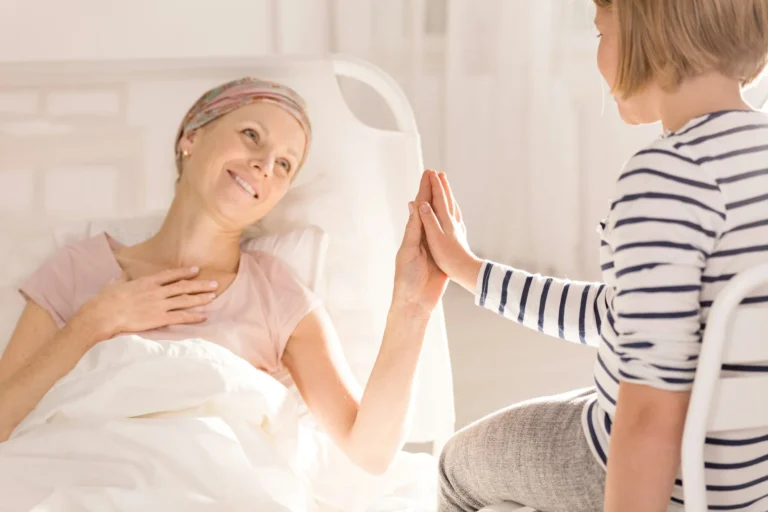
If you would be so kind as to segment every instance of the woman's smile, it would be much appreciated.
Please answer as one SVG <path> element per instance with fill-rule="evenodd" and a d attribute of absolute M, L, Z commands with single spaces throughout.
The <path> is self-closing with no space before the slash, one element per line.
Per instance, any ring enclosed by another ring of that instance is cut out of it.
<path fill-rule="evenodd" d="M 228 169 L 227 172 L 236 184 L 253 198 L 259 199 L 259 194 L 256 186 L 248 181 L 242 176 Z"/>

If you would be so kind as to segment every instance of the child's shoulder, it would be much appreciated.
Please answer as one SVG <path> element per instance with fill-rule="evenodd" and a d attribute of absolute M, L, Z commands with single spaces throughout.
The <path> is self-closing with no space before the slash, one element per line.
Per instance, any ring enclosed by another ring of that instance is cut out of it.
<path fill-rule="evenodd" d="M 655 177 L 670 182 L 683 183 L 702 190 L 717 190 L 717 174 L 723 170 L 719 164 L 732 155 L 737 156 L 753 147 L 764 147 L 768 142 L 768 114 L 756 111 L 730 111 L 712 112 L 692 119 L 681 128 L 674 132 L 667 132 L 633 155 L 627 162 L 621 176 L 620 181 L 635 176 Z"/>
<path fill-rule="evenodd" d="M 702 155 L 699 145 L 685 143 L 689 134 L 695 137 L 694 130 L 661 136 L 642 149 L 638 151 L 627 161 L 618 178 L 616 186 L 617 202 L 625 202 L 640 199 L 647 200 L 661 208 L 669 208 L 674 205 L 693 204 L 704 204 L 709 209 L 720 212 L 724 206 L 722 192 L 718 183 L 716 168 L 704 165 L 708 158 Z"/>
<path fill-rule="evenodd" d="M 696 188 L 717 190 L 717 187 L 713 176 L 703 170 L 701 165 L 702 157 L 696 149 L 681 144 L 677 138 L 664 136 L 657 139 L 631 156 L 625 164 L 618 179 L 620 188 L 632 188 L 652 186 L 666 188 L 670 186 L 687 184 Z"/>
<path fill-rule="evenodd" d="M 727 110 L 707 114 L 693 118 L 682 127 L 674 132 L 667 132 L 634 155 L 631 161 L 635 165 L 649 162 L 691 171 L 703 167 L 711 167 L 709 164 L 718 162 L 731 151 L 752 145 L 768 143 L 768 114 L 758 111 L 736 110 Z"/>
<path fill-rule="evenodd" d="M 700 155 L 695 145 L 688 144 L 692 137 L 696 137 L 695 133 L 690 132 L 678 133 L 666 133 L 662 136 L 658 137 L 649 144 L 635 153 L 626 164 L 627 170 L 642 168 L 650 168 L 673 169 L 678 172 L 692 172 L 701 165 Z"/>

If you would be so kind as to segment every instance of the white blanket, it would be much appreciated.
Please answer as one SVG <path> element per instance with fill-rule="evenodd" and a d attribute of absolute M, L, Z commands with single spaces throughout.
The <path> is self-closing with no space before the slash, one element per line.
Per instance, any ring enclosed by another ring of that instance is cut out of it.
<path fill-rule="evenodd" d="M 433 472 L 432 461 L 403 453 L 385 479 L 368 479 L 348 467 L 336 476 L 328 473 L 328 447 L 319 442 L 321 434 L 301 435 L 296 401 L 282 384 L 218 345 L 199 339 L 168 343 L 150 341 L 137 336 L 121 336 L 93 347 L 70 374 L 58 382 L 0 448 L 0 511 L 62 512 L 67 511 L 236 511 L 304 512 L 323 509 L 344 510 L 427 510 L 424 504 L 433 501 L 433 485 L 417 485 L 422 504 L 411 498 L 404 502 L 393 495 L 371 507 L 370 499 L 385 496 L 386 492 L 424 479 L 423 471 Z M 353 493 L 365 481 L 368 485 L 367 494 Z"/>

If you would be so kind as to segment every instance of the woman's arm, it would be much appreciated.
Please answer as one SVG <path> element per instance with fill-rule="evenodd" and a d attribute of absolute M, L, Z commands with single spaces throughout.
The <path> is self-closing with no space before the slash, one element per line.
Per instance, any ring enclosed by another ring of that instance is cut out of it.
<path fill-rule="evenodd" d="M 396 257 L 394 291 L 378 356 L 362 397 L 342 354 L 336 333 L 327 314 L 321 311 L 311 313 L 301 321 L 286 345 L 283 358 L 308 406 L 340 447 L 355 464 L 374 474 L 385 472 L 405 441 L 408 412 L 412 395 L 414 378 L 429 319 L 445 290 L 448 278 L 437 266 L 428 249 L 420 217 L 416 210 L 419 204 L 425 204 L 431 197 L 429 182 L 425 172 L 415 203 L 409 204 L 410 214 L 401 245 Z"/>
<path fill-rule="evenodd" d="M 32 300 L 28 301 L 5 352 L 0 360 L 0 442 L 6 441 L 17 426 L 36 406 L 57 381 L 69 373 L 86 352 L 97 343 L 125 332 L 140 332 L 168 325 L 201 322 L 204 317 L 187 309 L 206 304 L 215 298 L 210 292 L 212 288 L 209 281 L 189 280 L 197 275 L 199 269 L 173 269 L 129 282 L 125 277 L 105 286 L 100 293 L 77 311 L 59 331 L 51 314 Z"/>
<path fill-rule="evenodd" d="M 0 442 L 6 441 L 16 427 L 36 406 L 43 397 L 57 381 L 71 371 L 90 346 L 98 340 L 98 332 L 89 325 L 75 321 L 59 330 L 50 314 L 33 302 L 29 301 L 15 329 L 5 353 L 0 361 Z"/>
<path fill-rule="evenodd" d="M 413 380 L 429 318 L 421 310 L 394 306 L 389 312 L 380 350 L 364 393 L 360 393 L 360 388 L 344 358 L 336 332 L 325 310 L 314 310 L 298 324 L 285 349 L 283 360 L 307 405 L 324 429 L 354 464 L 373 474 L 380 474 L 384 472 L 404 443 L 408 411 L 413 389 Z"/>

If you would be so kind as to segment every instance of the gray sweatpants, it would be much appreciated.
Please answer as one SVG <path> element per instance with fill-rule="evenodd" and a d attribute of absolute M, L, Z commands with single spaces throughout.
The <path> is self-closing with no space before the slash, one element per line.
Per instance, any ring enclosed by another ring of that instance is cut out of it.
<path fill-rule="evenodd" d="M 457 432 L 444 449 L 440 458 L 440 485 L 439 512 L 476 511 L 486 506 L 506 501 L 515 502 L 543 512 L 600 512 L 603 508 L 605 471 L 597 462 L 586 441 L 581 422 L 582 411 L 585 403 L 595 396 L 595 389 L 589 389 L 527 401 L 496 412 Z"/>

